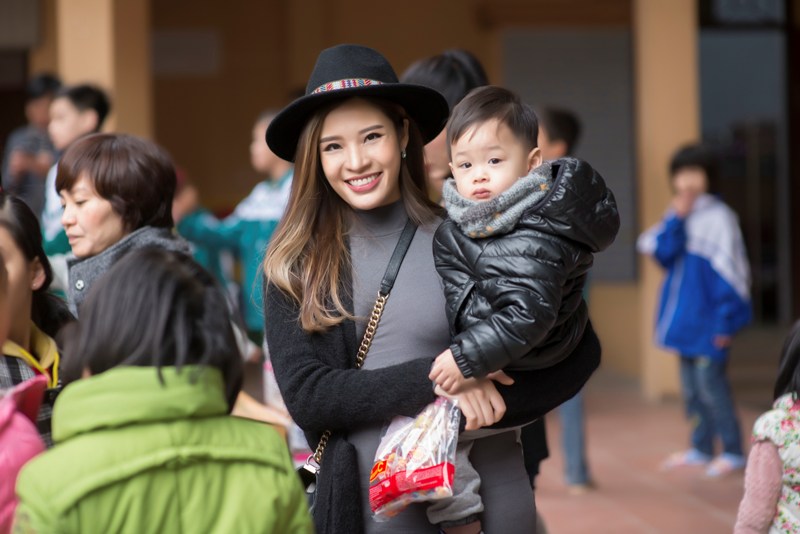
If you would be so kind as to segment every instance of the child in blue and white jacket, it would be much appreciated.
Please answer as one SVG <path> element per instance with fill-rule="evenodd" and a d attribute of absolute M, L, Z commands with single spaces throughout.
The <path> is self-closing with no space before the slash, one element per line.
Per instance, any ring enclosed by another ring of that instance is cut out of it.
<path fill-rule="evenodd" d="M 706 472 L 708 476 L 720 476 L 744 467 L 741 432 L 726 374 L 727 359 L 732 337 L 751 321 L 750 272 L 743 239 L 736 214 L 721 200 L 708 192 L 716 177 L 715 159 L 708 149 L 699 145 L 690 145 L 679 150 L 672 159 L 670 169 L 673 200 L 663 220 L 640 236 L 637 245 L 640 253 L 651 255 L 667 271 L 657 312 L 656 336 L 658 344 L 679 353 L 682 394 L 688 419 L 693 422 L 690 449 L 671 455 L 664 464 L 665 468 L 687 465 L 708 465 Z M 714 441 L 718 436 L 724 451 L 714 459 Z"/>

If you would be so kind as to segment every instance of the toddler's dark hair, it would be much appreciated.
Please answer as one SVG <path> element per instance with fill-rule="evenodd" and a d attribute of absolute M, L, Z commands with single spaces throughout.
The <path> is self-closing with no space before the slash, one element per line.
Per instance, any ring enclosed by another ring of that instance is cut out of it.
<path fill-rule="evenodd" d="M 511 130 L 512 134 L 525 144 L 528 151 L 538 146 L 538 134 L 539 124 L 537 116 L 531 107 L 526 104 L 513 92 L 507 89 L 495 86 L 485 86 L 474 89 L 454 108 L 446 126 L 447 130 L 448 149 L 470 129 L 494 119 L 505 125 Z"/>

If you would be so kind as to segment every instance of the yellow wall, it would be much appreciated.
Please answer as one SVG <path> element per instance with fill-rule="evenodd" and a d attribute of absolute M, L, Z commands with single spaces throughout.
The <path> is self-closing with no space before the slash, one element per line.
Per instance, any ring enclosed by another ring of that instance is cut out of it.
<path fill-rule="evenodd" d="M 605 284 L 598 282 L 592 284 L 589 302 L 591 319 L 602 345 L 602 366 L 632 377 L 639 377 L 642 368 L 640 349 L 642 338 L 641 330 L 638 326 L 641 320 L 639 297 L 639 289 L 636 283 L 622 284 Z M 648 319 L 653 315 L 649 309 L 643 313 Z"/>
<path fill-rule="evenodd" d="M 697 42 L 698 26 L 695 0 L 634 0 L 634 31 L 636 102 L 638 193 L 640 225 L 644 229 L 658 221 L 670 200 L 668 181 L 668 162 L 676 147 L 699 138 L 699 99 Z M 653 329 L 652 314 L 655 308 L 663 275 L 651 260 L 643 260 L 641 264 L 639 283 L 639 308 L 642 312 L 638 330 L 643 333 L 640 343 L 644 392 L 648 397 L 655 398 L 676 394 L 679 388 L 676 357 L 668 357 L 652 345 Z"/>
<path fill-rule="evenodd" d="M 200 188 L 203 203 L 214 209 L 231 207 L 248 193 L 257 180 L 249 169 L 248 148 L 253 120 L 263 108 L 283 105 L 288 90 L 281 57 L 286 51 L 286 45 L 282 42 L 283 20 L 278 7 L 285 3 L 275 0 L 252 2 L 227 2 L 184 0 L 154 1 L 152 8 L 152 26 L 154 31 L 202 30 L 216 33 L 221 59 L 218 72 L 212 75 L 170 76 L 156 76 L 154 82 L 155 138 L 171 152 L 177 164 L 184 167 Z"/>
<path fill-rule="evenodd" d="M 56 0 L 40 0 L 40 40 L 38 44 L 29 51 L 29 70 L 31 73 L 48 72 L 57 73 L 59 69 L 57 51 Z"/>
<path fill-rule="evenodd" d="M 94 83 L 108 92 L 112 103 L 112 110 L 104 125 L 104 130 L 125 132 L 152 138 L 152 79 L 150 66 L 149 29 L 150 25 L 149 0 L 86 0 L 54 1 L 46 0 L 42 5 L 42 24 L 45 35 L 41 44 L 30 52 L 31 69 L 55 69 L 65 84 Z"/>

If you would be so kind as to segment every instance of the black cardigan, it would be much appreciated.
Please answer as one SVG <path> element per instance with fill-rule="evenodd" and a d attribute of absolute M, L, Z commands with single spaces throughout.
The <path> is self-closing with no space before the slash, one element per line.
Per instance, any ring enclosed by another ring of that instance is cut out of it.
<path fill-rule="evenodd" d="M 363 531 L 358 465 L 355 448 L 347 441 L 346 433 L 351 428 L 384 423 L 397 415 L 415 416 L 423 407 L 434 400 L 433 388 L 428 376 L 435 354 L 405 363 L 374 370 L 354 370 L 357 347 L 354 321 L 346 321 L 324 333 L 308 334 L 299 325 L 299 306 L 273 285 L 265 282 L 265 331 L 271 359 L 277 382 L 292 418 L 305 432 L 311 448 L 315 448 L 322 431 L 329 429 L 334 431 L 323 456 L 313 520 L 318 533 L 357 534 Z M 539 418 L 576 394 L 600 363 L 600 345 L 589 322 L 580 345 L 567 359 L 545 370 L 508 373 L 517 381 L 511 386 L 496 385 L 507 405 L 506 417 L 495 427 L 519 426 Z M 344 280 L 341 295 L 351 295 L 350 280 Z M 352 311 L 352 301 L 344 303 Z"/>

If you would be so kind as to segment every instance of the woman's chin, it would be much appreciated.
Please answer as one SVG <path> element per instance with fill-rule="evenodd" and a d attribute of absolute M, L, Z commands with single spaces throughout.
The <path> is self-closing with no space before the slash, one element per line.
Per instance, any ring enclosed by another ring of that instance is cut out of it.
<path fill-rule="evenodd" d="M 389 205 L 401 199 L 399 194 L 387 195 L 384 192 L 376 191 L 372 193 L 364 195 L 349 195 L 344 200 L 353 209 L 361 211 L 368 211 Z"/>

